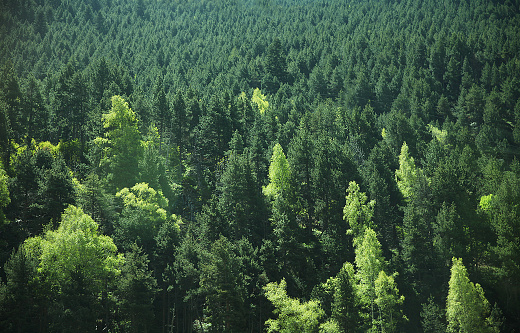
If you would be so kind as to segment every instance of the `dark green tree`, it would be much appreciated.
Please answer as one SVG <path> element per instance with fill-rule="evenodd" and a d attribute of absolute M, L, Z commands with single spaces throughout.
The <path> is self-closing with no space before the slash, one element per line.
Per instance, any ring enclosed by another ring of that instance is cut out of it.
<path fill-rule="evenodd" d="M 206 295 L 205 312 L 207 316 L 211 332 L 225 332 L 244 331 L 246 323 L 246 316 L 244 303 L 246 295 L 244 287 L 244 273 L 232 244 L 227 238 L 221 237 L 212 245 L 209 253 L 209 257 L 201 267 L 201 279 L 200 284 L 202 292 Z"/>
<path fill-rule="evenodd" d="M 118 298 L 117 305 L 120 311 L 121 318 L 118 324 L 119 328 L 128 332 L 147 332 L 153 330 L 153 301 L 157 292 L 157 281 L 153 276 L 153 272 L 150 270 L 148 256 L 135 243 L 130 247 L 130 251 L 125 253 L 125 259 L 124 264 L 121 269 L 121 276 L 118 278 L 116 294 Z"/>

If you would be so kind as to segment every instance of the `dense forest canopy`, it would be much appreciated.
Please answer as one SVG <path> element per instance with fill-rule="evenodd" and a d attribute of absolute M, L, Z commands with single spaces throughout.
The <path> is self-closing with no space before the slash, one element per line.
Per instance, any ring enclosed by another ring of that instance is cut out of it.
<path fill-rule="evenodd" d="M 520 69 L 520 0 L 439 1 L 401 0 L 3 0 L 0 7 L 0 331 L 11 332 L 369 332 L 518 332 L 520 328 Z"/>

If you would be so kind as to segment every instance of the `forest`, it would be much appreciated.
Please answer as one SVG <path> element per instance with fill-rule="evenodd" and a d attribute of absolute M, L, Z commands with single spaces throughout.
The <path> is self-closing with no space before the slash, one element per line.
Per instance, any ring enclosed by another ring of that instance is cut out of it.
<path fill-rule="evenodd" d="M 0 332 L 313 332 L 520 332 L 520 0 L 1 0 L 0 5 Z"/>

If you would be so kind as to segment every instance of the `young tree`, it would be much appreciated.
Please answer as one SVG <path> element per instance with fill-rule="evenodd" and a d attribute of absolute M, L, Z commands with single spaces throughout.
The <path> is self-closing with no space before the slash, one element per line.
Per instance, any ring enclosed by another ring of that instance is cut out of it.
<path fill-rule="evenodd" d="M 98 234 L 98 224 L 89 216 L 83 213 L 81 209 L 70 205 L 64 212 L 58 229 L 48 231 L 41 237 L 28 238 L 24 244 L 28 252 L 38 258 L 38 282 L 42 291 L 47 298 L 50 327 L 52 331 L 63 331 L 92 332 L 99 324 L 103 329 L 108 323 L 104 320 L 109 309 L 106 308 L 108 293 L 112 289 L 124 258 L 117 254 L 117 249 L 110 237 Z"/>
<path fill-rule="evenodd" d="M 286 288 L 286 283 L 283 278 L 280 283 L 272 282 L 266 285 L 264 288 L 267 299 L 272 302 L 275 308 L 274 312 L 278 317 L 275 319 L 270 319 L 266 321 L 267 329 L 268 332 L 290 333 L 294 332 L 311 333 L 317 333 L 320 325 L 320 319 L 324 316 L 324 312 L 318 301 L 312 300 L 303 303 L 298 299 L 292 298 L 287 295 Z"/>
<path fill-rule="evenodd" d="M 399 190 L 400 190 L 406 200 L 410 200 L 414 193 L 413 192 L 414 183 L 418 175 L 421 171 L 420 169 L 416 168 L 414 158 L 409 155 L 409 150 L 408 146 L 405 141 L 402 146 L 400 155 L 399 156 L 399 169 L 395 171 L 395 176 Z"/>
<path fill-rule="evenodd" d="M 356 249 L 355 250 L 356 255 L 355 260 L 357 270 L 355 275 L 358 282 L 357 289 L 357 293 L 364 310 L 365 321 L 368 331 L 395 332 L 397 328 L 397 324 L 407 319 L 403 314 L 401 308 L 404 301 L 404 297 L 399 295 L 399 291 L 395 283 L 394 277 L 397 273 L 390 276 L 386 274 L 385 270 L 387 264 L 382 255 L 381 246 L 374 231 L 370 228 L 366 228 L 363 237 L 355 242 Z"/>
<path fill-rule="evenodd" d="M 421 316 L 422 320 L 421 322 L 424 333 L 442 333 L 446 332 L 446 326 L 444 320 L 444 309 L 442 309 L 435 303 L 434 298 L 430 296 L 427 303 L 423 303 L 422 306 Z"/>
<path fill-rule="evenodd" d="M 470 281 L 465 267 L 462 262 L 463 259 L 453 258 L 452 262 L 451 275 L 449 283 L 449 288 L 446 306 L 446 315 L 448 323 L 447 332 L 451 333 L 476 332 L 495 332 L 489 325 L 490 305 L 484 295 L 484 292 L 481 286 Z"/>
<path fill-rule="evenodd" d="M 292 175 L 292 171 L 281 146 L 278 142 L 273 149 L 273 154 L 271 158 L 271 163 L 269 167 L 269 177 L 270 183 L 263 188 L 263 192 L 268 198 L 274 199 L 278 195 L 282 194 L 285 196 L 290 195 L 291 187 Z"/>
<path fill-rule="evenodd" d="M 376 296 L 375 303 L 377 304 L 379 311 L 379 323 L 382 332 L 394 332 L 398 331 L 398 324 L 406 319 L 403 314 L 402 309 L 402 305 L 404 301 L 404 296 L 399 296 L 399 291 L 395 282 L 394 277 L 398 273 L 389 276 L 384 271 L 380 271 L 378 277 L 375 282 L 375 290 Z"/>
<path fill-rule="evenodd" d="M 354 239 L 357 239 L 364 234 L 365 228 L 374 228 L 372 220 L 374 212 L 375 201 L 373 200 L 367 203 L 367 197 L 365 193 L 360 191 L 359 185 L 355 181 L 351 181 L 347 190 L 346 204 L 343 210 L 343 218 L 347 221 L 349 228 L 348 233 L 353 235 Z"/>
<path fill-rule="evenodd" d="M 115 96 L 111 97 L 112 107 L 109 113 L 103 115 L 103 125 L 106 131 L 103 138 L 96 138 L 95 143 L 99 145 L 103 148 L 100 166 L 105 171 L 107 180 L 113 189 L 119 190 L 125 187 L 131 187 L 136 183 L 139 175 L 138 163 L 142 154 L 142 149 L 141 134 L 138 127 L 138 121 L 136 115 L 121 96 Z"/>
<path fill-rule="evenodd" d="M 384 270 L 386 263 L 382 255 L 381 245 L 377 239 L 376 232 L 369 228 L 366 228 L 362 236 L 357 242 L 355 250 L 356 276 L 358 283 L 357 291 L 361 302 L 368 312 L 367 317 L 365 320 L 374 330 L 377 326 L 377 305 L 375 301 L 378 295 L 376 293 L 376 282 L 380 272 Z"/>

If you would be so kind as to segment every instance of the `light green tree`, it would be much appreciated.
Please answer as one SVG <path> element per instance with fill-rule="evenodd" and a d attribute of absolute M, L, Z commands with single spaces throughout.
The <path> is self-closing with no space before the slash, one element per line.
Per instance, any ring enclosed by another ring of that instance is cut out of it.
<path fill-rule="evenodd" d="M 490 305 L 484 295 L 484 292 L 481 286 L 470 281 L 468 275 L 467 271 L 460 258 L 452 258 L 451 276 L 449 282 L 449 287 L 446 308 L 446 316 L 448 324 L 447 332 L 451 333 L 488 332 L 499 332 L 492 325 L 490 317 Z"/>
<path fill-rule="evenodd" d="M 374 227 L 372 219 L 374 213 L 375 199 L 367 203 L 367 196 L 364 192 L 360 192 L 359 186 L 355 181 L 351 181 L 347 190 L 346 204 L 343 210 L 343 219 L 347 222 L 350 229 L 346 232 L 353 235 L 355 239 L 363 235 L 365 228 L 369 227 L 372 228 Z"/>
<path fill-rule="evenodd" d="M 398 187 L 401 192 L 406 200 L 408 200 L 412 197 L 413 193 L 413 185 L 418 175 L 421 171 L 415 166 L 414 158 L 409 155 L 409 149 L 405 141 L 402 146 L 400 155 L 399 156 L 399 169 L 395 171 L 395 176 Z"/>
<path fill-rule="evenodd" d="M 4 169 L 2 162 L 0 160 L 0 227 L 1 227 L 5 220 L 5 216 L 3 210 L 10 202 L 10 196 L 8 186 L 8 177 Z"/>
<path fill-rule="evenodd" d="M 152 188 L 146 183 L 139 183 L 130 188 L 124 188 L 117 193 L 116 198 L 122 199 L 123 207 L 121 217 L 116 226 L 115 233 L 115 237 L 118 242 L 125 250 L 129 250 L 131 245 L 135 242 L 144 249 L 146 253 L 151 253 L 152 249 L 155 245 L 154 239 L 165 222 L 172 221 L 176 224 L 176 229 L 180 229 L 177 222 L 181 221 L 174 215 L 169 215 L 166 210 L 168 205 L 168 201 L 161 192 Z"/>
<path fill-rule="evenodd" d="M 263 187 L 263 194 L 270 198 L 274 198 L 280 194 L 288 194 L 290 190 L 292 173 L 291 169 L 286 157 L 280 144 L 278 143 L 274 146 L 269 169 L 269 178 L 270 182 L 267 186 Z"/>
<path fill-rule="evenodd" d="M 112 188 L 117 190 L 134 185 L 137 181 L 139 174 L 138 164 L 143 152 L 143 148 L 141 140 L 141 134 L 138 127 L 138 121 L 136 115 L 129 106 L 127 102 L 120 96 L 116 95 L 111 98 L 112 106 L 110 111 L 102 116 L 105 133 L 104 138 L 98 137 L 94 141 L 102 150 L 102 155 L 100 161 L 100 167 L 106 174 L 107 179 Z"/>
<path fill-rule="evenodd" d="M 369 322 L 373 328 L 376 326 L 377 316 L 377 305 L 375 301 L 377 296 L 376 291 L 376 281 L 379 276 L 379 274 L 384 268 L 386 264 L 382 254 L 381 246 L 374 231 L 370 228 L 366 228 L 362 237 L 356 244 L 355 253 L 355 263 L 357 268 L 356 275 L 358 282 L 357 292 L 361 302 L 368 309 L 368 318 L 365 318 L 365 322 Z"/>
<path fill-rule="evenodd" d="M 264 112 L 268 109 L 269 105 L 268 101 L 266 100 L 266 96 L 261 93 L 260 89 L 256 88 L 253 92 L 253 95 L 251 101 L 257 105 L 258 109 L 262 115 L 266 113 Z"/>
<path fill-rule="evenodd" d="M 381 328 L 381 332 L 396 332 L 398 324 L 405 318 L 402 312 L 402 305 L 404 301 L 404 296 L 400 295 L 394 277 L 397 273 L 389 276 L 384 271 L 380 271 L 378 277 L 375 282 L 375 292 L 376 296 L 375 303 L 377 304 L 379 311 L 379 321 Z"/>
<path fill-rule="evenodd" d="M 93 331 L 108 310 L 105 306 L 110 289 L 114 285 L 116 277 L 120 274 L 120 268 L 125 259 L 117 253 L 117 248 L 110 237 L 98 233 L 98 225 L 90 216 L 85 214 L 81 209 L 71 205 L 64 212 L 58 229 L 47 231 L 44 235 L 27 239 L 24 244 L 27 253 L 34 257 L 38 258 L 38 279 L 41 289 L 47 296 L 49 303 L 49 313 L 52 331 L 66 331 L 87 332 Z"/>
<path fill-rule="evenodd" d="M 396 332 L 398 323 L 407 320 L 402 311 L 402 305 L 404 301 L 404 297 L 400 296 L 394 278 L 397 274 L 388 275 L 385 271 L 387 264 L 382 254 L 382 250 L 376 234 L 371 228 L 366 228 L 363 236 L 355 245 L 355 261 L 357 269 L 355 275 L 358 282 L 356 289 L 362 308 L 361 314 L 366 324 L 368 331 L 373 332 Z"/>
<path fill-rule="evenodd" d="M 320 320 L 324 315 L 324 311 L 320 306 L 319 302 L 315 300 L 311 300 L 307 302 L 302 302 L 298 299 L 289 297 L 286 292 L 286 283 L 283 278 L 280 283 L 272 282 L 268 284 L 264 287 L 266 297 L 275 306 L 274 314 L 277 315 L 277 319 L 270 319 L 266 321 L 267 329 L 268 332 L 287 333 L 299 332 L 306 333 L 313 333 L 318 332 L 320 325 Z"/>

